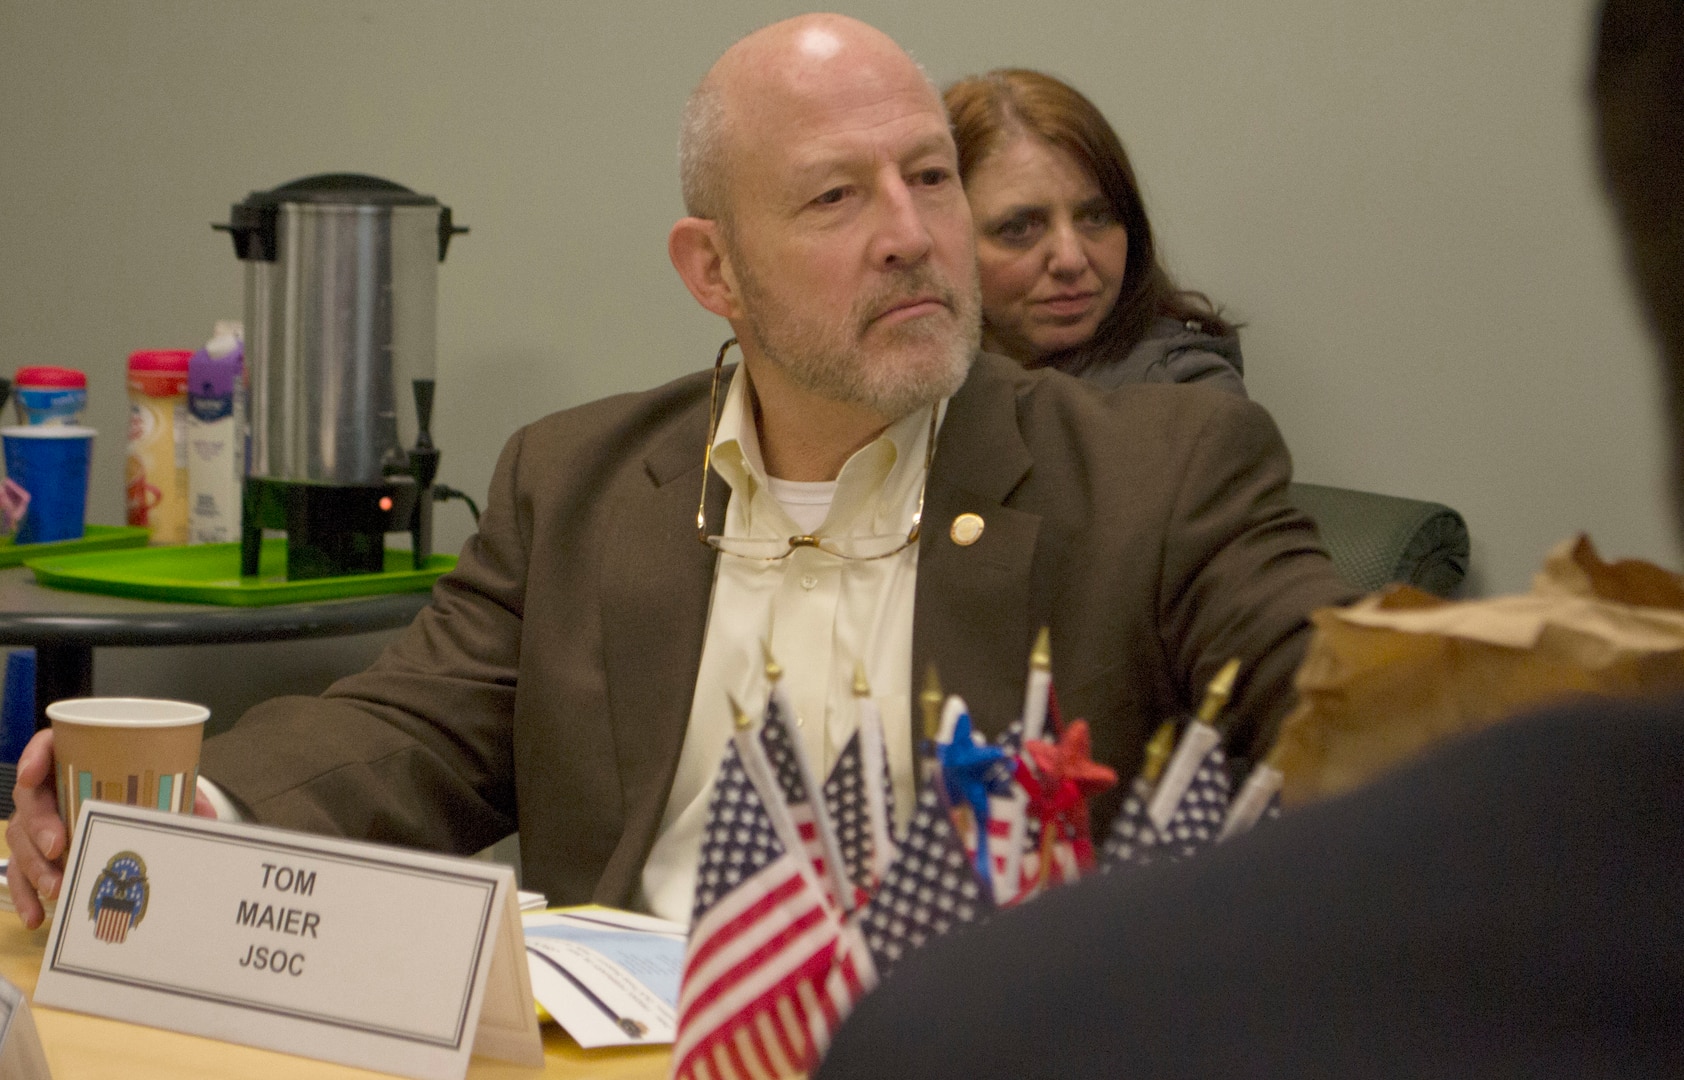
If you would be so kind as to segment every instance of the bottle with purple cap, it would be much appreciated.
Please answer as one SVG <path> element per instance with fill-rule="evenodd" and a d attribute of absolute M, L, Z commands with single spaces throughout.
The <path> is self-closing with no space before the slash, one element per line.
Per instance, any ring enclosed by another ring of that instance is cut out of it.
<path fill-rule="evenodd" d="M 244 372 L 241 324 L 234 322 L 219 322 L 209 342 L 190 357 L 187 376 L 187 441 L 190 543 L 230 543 L 240 539 L 241 485 L 245 471 L 243 422 L 244 402 Z"/>

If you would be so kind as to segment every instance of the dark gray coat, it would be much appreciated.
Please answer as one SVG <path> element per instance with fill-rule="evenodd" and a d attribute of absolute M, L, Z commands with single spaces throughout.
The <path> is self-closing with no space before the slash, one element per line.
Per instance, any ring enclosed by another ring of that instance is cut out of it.
<path fill-rule="evenodd" d="M 1053 366 L 1107 389 L 1131 383 L 1198 383 L 1244 395 L 1243 363 L 1237 334 L 1213 335 L 1195 325 L 1161 315 L 1153 321 L 1142 340 L 1123 356 L 1093 356 L 1084 352 L 1070 354 L 1068 358 L 1054 361 Z"/>

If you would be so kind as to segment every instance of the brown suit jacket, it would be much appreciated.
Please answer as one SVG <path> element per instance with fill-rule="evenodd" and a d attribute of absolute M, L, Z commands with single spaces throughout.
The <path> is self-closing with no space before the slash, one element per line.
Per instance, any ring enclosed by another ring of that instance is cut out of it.
<path fill-rule="evenodd" d="M 695 522 L 707 419 L 707 372 L 643 393 L 614 397 L 550 416 L 517 432 L 500 456 L 480 529 L 409 630 L 368 671 L 339 681 L 321 698 L 285 697 L 260 705 L 204 748 L 203 770 L 261 822 L 466 853 L 519 829 L 525 883 L 559 902 L 629 903 L 655 835 L 682 746 L 707 619 L 716 554 L 697 540 Z M 1021 708 L 1028 652 L 1039 625 L 1051 626 L 1054 678 L 1064 716 L 1090 721 L 1095 757 L 1131 776 L 1157 723 L 1189 709 L 1225 659 L 1243 660 L 1233 742 L 1241 754 L 1259 745 L 1288 706 L 1312 608 L 1349 599 L 1306 519 L 1285 501 L 1289 456 L 1266 412 L 1234 395 L 1188 386 L 1130 386 L 1105 394 L 1057 372 L 1026 372 L 1001 357 L 982 354 L 947 411 L 928 485 L 916 585 L 913 671 L 934 662 L 947 689 L 964 695 L 983 731 L 1001 731 Z M 963 511 L 981 515 L 987 527 L 975 545 L 955 545 L 948 526 Z M 710 520 L 720 521 L 727 485 L 714 483 Z M 1118 801 L 1096 804 L 1093 820 L 1102 828 Z"/>

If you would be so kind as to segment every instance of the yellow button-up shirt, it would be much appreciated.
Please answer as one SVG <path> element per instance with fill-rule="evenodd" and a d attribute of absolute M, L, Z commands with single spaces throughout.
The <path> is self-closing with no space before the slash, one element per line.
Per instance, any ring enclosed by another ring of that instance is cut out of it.
<path fill-rule="evenodd" d="M 780 666 L 810 759 L 826 774 L 855 730 L 854 667 L 862 661 L 882 719 L 898 819 L 909 817 L 914 793 L 910 710 L 912 634 L 917 545 L 892 556 L 870 561 L 845 560 L 813 547 L 800 547 L 784 560 L 767 562 L 719 554 L 700 667 L 681 756 L 660 829 L 642 876 L 642 902 L 653 914 L 687 924 L 690 917 L 699 849 L 714 777 L 733 728 L 727 692 L 750 710 L 762 709 L 768 695 L 761 644 L 768 641 Z M 803 501 L 786 507 L 774 494 L 762 460 L 742 366 L 731 381 L 711 452 L 714 467 L 730 486 L 723 536 L 780 539 L 806 533 L 832 537 L 907 534 L 922 492 L 930 417 L 921 409 L 899 420 L 849 458 L 837 478 L 827 512 L 816 529 L 803 526 L 790 513 L 817 516 L 811 497 L 823 495 L 823 485 L 791 485 Z"/>

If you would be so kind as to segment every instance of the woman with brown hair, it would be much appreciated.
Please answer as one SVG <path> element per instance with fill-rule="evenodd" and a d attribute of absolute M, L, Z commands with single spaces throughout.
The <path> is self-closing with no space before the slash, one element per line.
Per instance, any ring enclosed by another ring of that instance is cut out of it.
<path fill-rule="evenodd" d="M 1221 317 L 1204 294 L 1179 289 L 1160 265 L 1132 166 L 1116 133 L 1089 99 L 1061 81 L 1028 69 L 1003 69 L 955 82 L 944 94 L 958 147 L 960 172 L 975 220 L 984 316 L 984 346 L 1031 367 L 1051 366 L 1107 387 L 1133 382 L 1202 382 L 1244 394 L 1237 329 Z"/>

